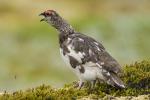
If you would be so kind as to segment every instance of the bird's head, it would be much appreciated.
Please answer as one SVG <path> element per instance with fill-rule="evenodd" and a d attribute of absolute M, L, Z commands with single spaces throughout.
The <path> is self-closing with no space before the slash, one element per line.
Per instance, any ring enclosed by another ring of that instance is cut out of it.
<path fill-rule="evenodd" d="M 55 22 L 61 19 L 61 18 L 56 11 L 52 10 L 48 10 L 44 11 L 44 12 L 40 14 L 40 16 L 44 16 L 44 18 L 39 21 L 44 21 L 52 25 L 57 23 L 55 23 Z"/>
<path fill-rule="evenodd" d="M 54 27 L 59 31 L 62 32 L 69 33 L 74 31 L 71 25 L 70 25 L 60 16 L 59 15 L 56 11 L 52 10 L 48 10 L 44 11 L 44 12 L 40 14 L 40 16 L 44 16 L 44 18 L 39 21 L 44 21 L 48 23 Z"/>

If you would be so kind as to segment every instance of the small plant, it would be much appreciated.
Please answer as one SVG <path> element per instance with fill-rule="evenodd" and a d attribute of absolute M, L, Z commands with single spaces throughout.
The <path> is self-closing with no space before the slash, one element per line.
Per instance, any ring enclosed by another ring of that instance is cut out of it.
<path fill-rule="evenodd" d="M 23 99 L 32 100 L 66 100 L 70 99 L 75 100 L 81 98 L 92 98 L 94 99 L 101 98 L 105 97 L 109 95 L 114 97 L 127 96 L 133 96 L 144 95 L 148 95 L 147 97 L 149 100 L 150 96 L 150 61 L 143 61 L 139 62 L 135 62 L 135 64 L 123 66 L 123 74 L 121 75 L 121 79 L 123 80 L 126 85 L 127 88 L 123 89 L 117 89 L 104 83 L 97 83 L 95 88 L 92 90 L 85 87 L 83 89 L 79 90 L 73 87 L 73 83 L 71 84 L 65 85 L 64 88 L 56 89 L 55 89 L 50 86 L 42 85 L 38 87 L 26 90 L 27 91 L 18 91 L 11 94 L 9 94 L 6 92 L 2 95 L 0 96 L 0 100 L 25 100 Z"/>

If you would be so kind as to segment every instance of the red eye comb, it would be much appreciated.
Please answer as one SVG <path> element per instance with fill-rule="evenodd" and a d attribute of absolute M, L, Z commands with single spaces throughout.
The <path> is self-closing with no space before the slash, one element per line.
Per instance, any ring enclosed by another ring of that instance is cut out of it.
<path fill-rule="evenodd" d="M 52 10 L 46 10 L 48 11 L 44 11 L 44 12 L 39 15 L 41 15 L 45 16 L 45 17 L 50 15 L 54 12 L 56 11 Z"/>

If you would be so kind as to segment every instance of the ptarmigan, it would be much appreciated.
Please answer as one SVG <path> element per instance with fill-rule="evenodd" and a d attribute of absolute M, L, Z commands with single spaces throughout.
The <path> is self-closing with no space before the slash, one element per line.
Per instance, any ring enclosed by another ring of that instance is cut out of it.
<path fill-rule="evenodd" d="M 125 86 L 118 76 L 116 75 L 121 72 L 121 68 L 117 61 L 108 53 L 101 43 L 90 37 L 75 31 L 72 26 L 67 23 L 56 11 L 52 10 L 48 10 L 40 14 L 41 15 L 45 17 L 40 21 L 44 21 L 46 22 L 58 30 L 59 34 L 59 40 L 60 48 L 60 52 L 64 60 L 71 68 L 73 70 L 80 80 L 78 86 L 78 88 L 81 88 L 83 85 L 85 81 L 87 81 L 91 82 L 92 85 L 94 85 L 96 80 L 101 80 L 115 87 L 124 88 L 125 88 Z"/>

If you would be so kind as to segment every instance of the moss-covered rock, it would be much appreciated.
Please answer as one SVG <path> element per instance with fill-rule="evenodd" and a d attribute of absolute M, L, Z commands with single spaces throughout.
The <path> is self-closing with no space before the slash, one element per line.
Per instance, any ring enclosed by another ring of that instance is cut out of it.
<path fill-rule="evenodd" d="M 68 85 L 65 85 L 64 88 L 56 89 L 55 89 L 50 86 L 43 85 L 36 88 L 25 90 L 27 91 L 18 91 L 11 94 L 8 94 L 7 92 L 0 96 L 0 99 L 5 100 L 25 100 L 23 99 L 32 100 L 66 100 L 70 99 L 75 100 L 81 98 L 91 98 L 95 99 L 102 98 L 106 98 L 107 100 L 108 95 L 113 96 L 111 97 L 129 96 L 147 95 L 146 99 L 147 98 L 150 99 L 150 61 L 146 60 L 148 61 L 136 62 L 136 63 L 131 65 L 127 65 L 123 67 L 123 73 L 121 76 L 122 79 L 126 85 L 127 88 L 123 89 L 117 89 L 111 86 L 104 83 L 97 83 L 95 89 L 91 90 L 85 87 L 83 89 L 79 90 L 73 87 L 73 83 Z"/>

